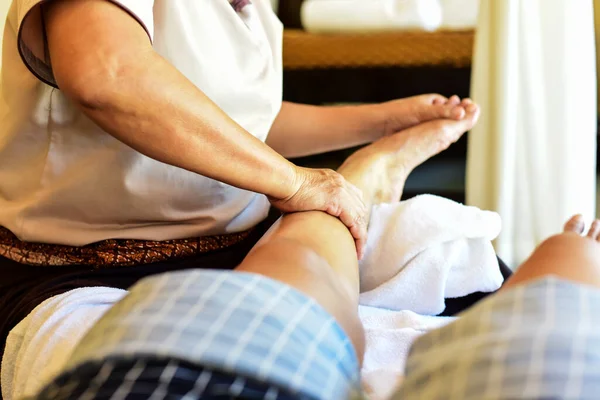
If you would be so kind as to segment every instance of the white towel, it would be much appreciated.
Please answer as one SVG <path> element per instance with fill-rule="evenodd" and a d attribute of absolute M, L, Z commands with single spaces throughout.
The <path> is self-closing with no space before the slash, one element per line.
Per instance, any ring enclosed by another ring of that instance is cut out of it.
<path fill-rule="evenodd" d="M 437 29 L 442 21 L 442 11 L 439 0 L 307 0 L 302 4 L 301 13 L 301 19 L 303 28 L 309 32 L 322 33 L 373 32 L 396 30 L 422 30 L 431 31 Z"/>
<path fill-rule="evenodd" d="M 441 2 L 443 15 L 441 27 L 442 29 L 455 30 L 459 30 L 472 29 L 476 27 L 477 23 L 479 8 L 479 0 L 440 0 Z"/>
<path fill-rule="evenodd" d="M 370 400 L 378 400 L 387 399 L 402 382 L 404 376 L 405 362 L 412 344 L 415 339 L 430 330 L 440 328 L 456 319 L 451 317 L 443 317 L 421 316 L 410 311 L 392 311 L 363 306 L 359 306 L 359 314 L 365 330 L 366 344 L 366 350 L 361 374 L 365 392 Z"/>
<path fill-rule="evenodd" d="M 360 264 L 361 293 L 360 304 L 393 310 L 409 310 L 422 315 L 438 315 L 445 309 L 445 298 L 461 297 L 476 292 L 489 292 L 499 289 L 503 280 L 491 241 L 500 233 L 501 221 L 498 214 L 463 205 L 437 196 L 423 195 L 404 202 L 378 205 L 373 208 L 369 229 L 369 236 L 364 257 Z"/>

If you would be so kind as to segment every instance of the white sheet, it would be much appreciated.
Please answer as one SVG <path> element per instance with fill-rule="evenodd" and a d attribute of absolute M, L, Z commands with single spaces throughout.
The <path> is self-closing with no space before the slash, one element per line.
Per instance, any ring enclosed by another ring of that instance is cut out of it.
<path fill-rule="evenodd" d="M 5 400 L 18 399 L 35 395 L 61 371 L 79 341 L 103 314 L 115 303 L 125 295 L 126 291 L 118 289 L 97 287 L 99 288 L 80 288 L 48 299 L 38 306 L 10 332 L 6 344 L 1 367 L 1 377 L 2 395 Z"/>
<path fill-rule="evenodd" d="M 359 314 L 365 330 L 366 344 L 366 349 L 363 367 L 361 371 L 364 389 L 370 400 L 383 400 L 388 398 L 402 383 L 404 377 L 405 363 L 412 343 L 420 336 L 430 331 L 446 325 L 456 319 L 451 317 L 436 317 L 419 315 L 411 311 L 391 311 L 363 306 L 359 306 Z"/>

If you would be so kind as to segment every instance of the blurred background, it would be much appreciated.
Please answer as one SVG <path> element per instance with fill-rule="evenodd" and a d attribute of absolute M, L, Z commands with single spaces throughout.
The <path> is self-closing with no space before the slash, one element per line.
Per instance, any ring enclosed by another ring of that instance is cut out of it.
<path fill-rule="evenodd" d="M 448 150 L 415 170 L 407 182 L 404 198 L 424 193 L 431 193 L 501 213 L 504 230 L 495 244 L 497 252 L 511 265 L 517 265 L 545 238 L 560 231 L 566 218 L 575 213 L 582 213 L 589 220 L 597 214 L 597 136 L 598 118 L 596 69 L 597 65 L 594 19 L 600 12 L 591 0 L 281 0 L 273 3 L 285 27 L 284 50 L 284 96 L 286 100 L 318 104 L 377 102 L 431 92 L 472 97 L 483 107 L 482 119 L 476 128 Z M 296 161 L 311 166 L 337 166 L 349 152 L 339 152 Z"/>
<path fill-rule="evenodd" d="M 511 265 L 516 265 L 543 239 L 559 231 L 564 220 L 573 213 L 583 213 L 589 220 L 597 214 L 597 131 L 598 123 L 596 38 L 598 33 L 593 20 L 600 21 L 600 0 L 594 10 L 594 0 L 252 0 L 270 2 L 284 25 L 284 98 L 291 101 L 314 104 L 370 103 L 433 92 L 447 95 L 471 96 L 482 106 L 483 114 L 477 128 L 447 151 L 422 165 L 409 178 L 404 195 L 405 199 L 423 193 L 431 193 L 499 212 L 503 220 L 503 232 L 495 244 L 497 252 Z M 294 160 L 302 165 L 335 168 L 351 150 Z M 11 0 L 0 0 L 0 32 L 4 31 L 5 16 Z"/>

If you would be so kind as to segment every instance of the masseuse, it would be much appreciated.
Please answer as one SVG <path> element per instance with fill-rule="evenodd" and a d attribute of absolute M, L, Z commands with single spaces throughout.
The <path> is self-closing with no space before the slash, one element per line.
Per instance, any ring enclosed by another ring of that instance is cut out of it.
<path fill-rule="evenodd" d="M 339 218 L 354 237 L 359 257 L 366 239 L 366 209 L 359 190 L 334 171 L 299 168 L 285 159 L 363 144 L 435 118 L 462 119 L 466 109 L 459 99 L 428 95 L 376 105 L 345 107 L 315 107 L 282 102 L 282 27 L 266 0 L 179 0 L 13 0 L 4 34 L 0 120 L 0 352 L 8 332 L 37 305 L 52 296 L 82 286 L 105 286 L 126 288 L 145 276 L 178 268 L 235 268 L 274 219 L 267 218 L 271 206 L 283 212 L 321 210 Z"/>

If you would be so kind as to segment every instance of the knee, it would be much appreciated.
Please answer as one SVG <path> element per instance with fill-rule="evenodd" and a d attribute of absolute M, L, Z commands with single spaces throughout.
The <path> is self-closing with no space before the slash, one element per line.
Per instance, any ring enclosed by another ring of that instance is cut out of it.
<path fill-rule="evenodd" d="M 337 321 L 351 341 L 356 352 L 360 365 L 362 365 L 366 344 L 364 329 L 358 314 L 358 306 L 359 288 L 355 279 L 348 279 L 335 271 L 326 259 L 322 257 L 311 249 L 301 245 L 290 252 L 299 259 L 306 260 L 298 267 L 306 272 L 310 277 L 309 289 L 305 293 L 319 302 L 324 309 Z"/>
<path fill-rule="evenodd" d="M 596 241 L 578 234 L 569 232 L 559 234 L 555 235 L 547 239 L 539 245 L 532 255 L 533 256 L 539 255 L 563 258 L 584 257 L 589 257 L 596 260 L 600 255 L 600 244 Z"/>
<path fill-rule="evenodd" d="M 353 279 L 349 279 L 335 270 L 326 259 L 309 246 L 295 240 L 283 237 L 273 239 L 268 247 L 264 246 L 255 248 L 252 259 L 247 260 L 237 269 L 263 274 L 293 287 L 316 301 L 337 321 L 351 341 L 362 364 L 365 345 L 364 331 L 358 315 L 358 285 Z M 254 265 L 255 261 L 261 265 Z"/>
<path fill-rule="evenodd" d="M 564 279 L 581 283 L 600 286 L 600 244 L 594 240 L 572 233 L 563 233 L 551 237 L 543 242 L 533 253 L 527 261 L 521 265 L 508 283 L 507 287 L 520 283 L 524 283 L 551 275 L 559 277 Z"/>

